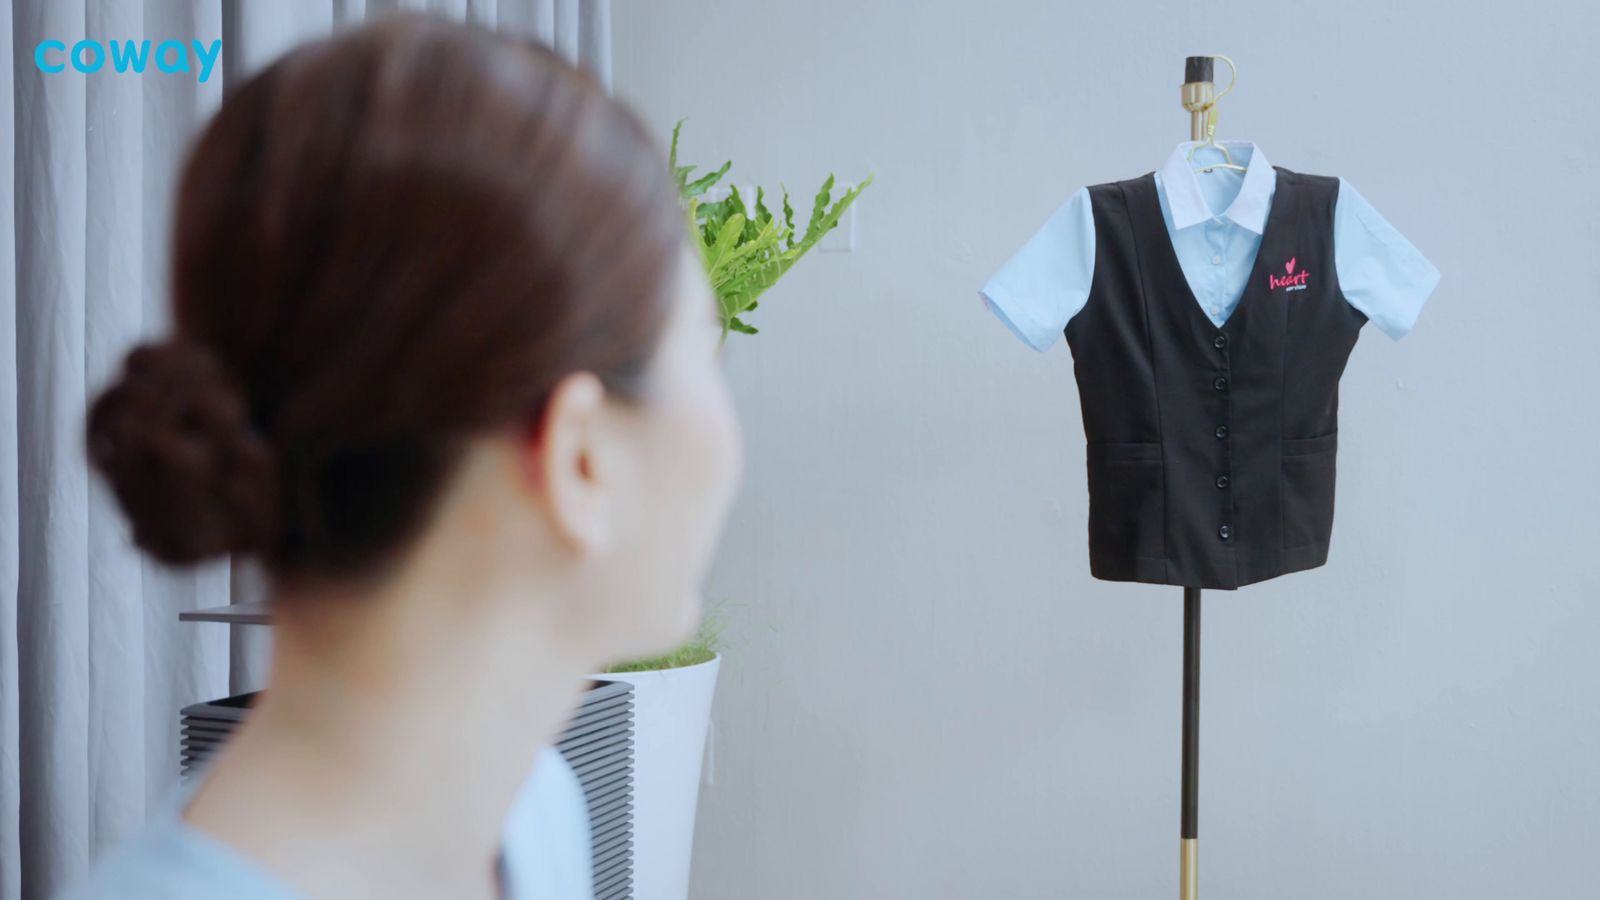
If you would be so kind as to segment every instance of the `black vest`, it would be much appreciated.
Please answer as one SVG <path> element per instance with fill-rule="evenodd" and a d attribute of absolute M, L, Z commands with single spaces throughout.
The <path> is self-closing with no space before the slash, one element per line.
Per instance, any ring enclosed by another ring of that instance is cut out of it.
<path fill-rule="evenodd" d="M 1276 166 L 1276 186 L 1256 260 L 1239 303 L 1221 329 L 1208 319 L 1188 286 L 1163 220 L 1153 173 L 1089 187 L 1097 240 L 1090 297 L 1064 329 L 1075 365 L 1086 438 L 1091 575 L 1100 579 L 1230 589 L 1326 563 L 1334 513 L 1338 383 L 1366 316 L 1343 299 L 1334 273 L 1333 220 L 1338 178 L 1298 173 Z"/>

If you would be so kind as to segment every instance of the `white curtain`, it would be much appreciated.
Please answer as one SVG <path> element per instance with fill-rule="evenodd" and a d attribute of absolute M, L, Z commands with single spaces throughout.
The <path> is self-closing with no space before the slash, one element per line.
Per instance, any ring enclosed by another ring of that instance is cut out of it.
<path fill-rule="evenodd" d="M 260 581 L 222 561 L 198 571 L 173 572 L 137 554 L 112 496 L 88 471 L 81 435 L 88 398 L 116 369 L 130 344 L 167 328 L 165 268 L 171 195 L 182 150 L 231 85 L 293 44 L 391 9 L 431 10 L 544 40 L 610 84 L 609 0 L 91 0 L 9 0 L 0 6 L 0 900 L 49 897 L 107 846 L 141 824 L 148 806 L 177 781 L 179 708 L 258 686 L 262 667 L 260 628 L 178 623 L 179 611 L 254 599 Z M 83 40 L 223 40 L 222 63 L 205 83 L 177 73 L 40 72 L 33 51 L 42 40 Z"/>

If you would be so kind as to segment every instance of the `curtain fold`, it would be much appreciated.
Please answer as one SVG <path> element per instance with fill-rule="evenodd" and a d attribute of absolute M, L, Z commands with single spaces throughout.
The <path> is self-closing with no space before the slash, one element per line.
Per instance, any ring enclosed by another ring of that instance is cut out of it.
<path fill-rule="evenodd" d="M 178 623 L 179 611 L 260 598 L 260 573 L 224 562 L 178 572 L 140 556 L 109 490 L 90 474 L 81 442 L 88 398 L 115 373 L 129 346 L 168 327 L 166 271 L 172 193 L 185 147 L 228 88 L 291 46 L 391 9 L 426 10 L 542 40 L 610 85 L 610 0 L 178 0 L 12 0 L 0 6 L 0 403 L 0 900 L 49 898 L 100 852 L 135 828 L 178 778 L 178 711 L 184 705 L 259 687 L 265 671 L 267 629 Z M 206 83 L 171 73 L 40 72 L 33 49 L 46 38 L 71 44 L 81 40 L 224 40 L 222 64 Z"/>

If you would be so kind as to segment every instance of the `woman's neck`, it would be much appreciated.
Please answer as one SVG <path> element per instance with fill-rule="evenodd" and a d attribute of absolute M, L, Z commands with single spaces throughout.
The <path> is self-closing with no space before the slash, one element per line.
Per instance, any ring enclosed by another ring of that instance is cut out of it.
<path fill-rule="evenodd" d="M 506 813 L 541 748 L 557 740 L 597 664 L 593 655 L 564 641 L 560 598 L 496 586 L 480 575 L 448 587 L 434 579 L 411 579 L 371 596 L 281 596 L 275 600 L 273 664 L 268 687 L 186 811 L 188 822 L 224 841 L 311 896 L 493 897 L 493 866 Z"/>

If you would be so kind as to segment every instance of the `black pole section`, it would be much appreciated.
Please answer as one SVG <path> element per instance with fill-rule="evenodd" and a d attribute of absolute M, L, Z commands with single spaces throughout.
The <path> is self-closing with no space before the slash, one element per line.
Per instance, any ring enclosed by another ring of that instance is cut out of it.
<path fill-rule="evenodd" d="M 1182 733 L 1182 792 L 1180 838 L 1185 839 L 1197 838 L 1198 799 L 1199 707 L 1201 588 L 1185 587 L 1184 592 L 1184 655 Z"/>

